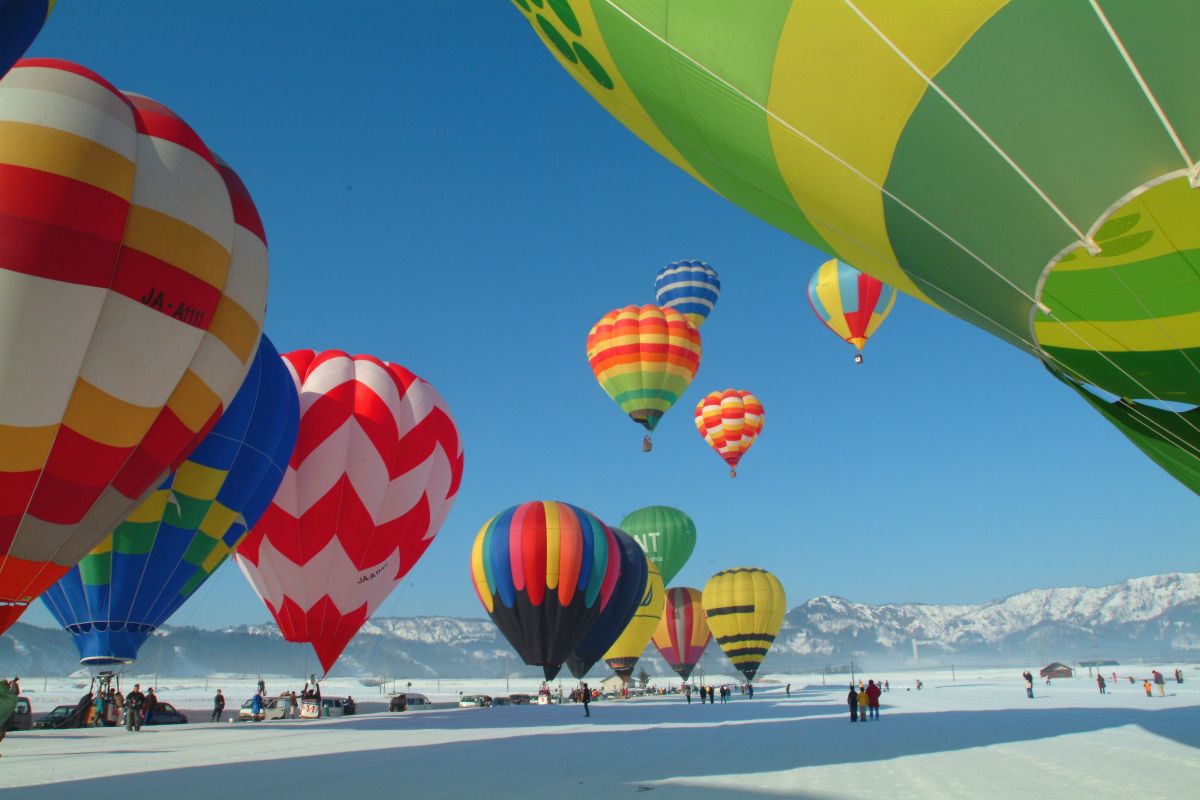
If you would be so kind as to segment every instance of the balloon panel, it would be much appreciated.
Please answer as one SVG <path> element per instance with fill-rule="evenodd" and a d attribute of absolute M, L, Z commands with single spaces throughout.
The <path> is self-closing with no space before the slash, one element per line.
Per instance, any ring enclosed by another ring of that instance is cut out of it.
<path fill-rule="evenodd" d="M 604 391 L 636 422 L 651 430 L 688 387 L 698 368 L 701 355 L 701 344 L 698 331 L 677 311 L 652 305 L 629 306 L 611 311 L 593 326 L 587 338 L 587 356 L 593 372 Z"/>
<path fill-rule="evenodd" d="M 620 546 L 612 531 L 590 512 L 571 504 L 541 500 L 512 507 L 490 519 L 477 534 L 471 554 L 471 576 L 478 597 L 501 632 L 526 664 L 543 666 L 548 681 L 574 651 L 608 603 L 619 584 Z"/>
<path fill-rule="evenodd" d="M 665 594 L 662 579 L 657 569 L 652 562 L 648 561 L 649 577 L 646 590 L 632 619 L 618 638 L 603 656 L 607 664 L 619 674 L 628 679 L 636 663 L 644 653 L 662 616 L 665 599 Z"/>
<path fill-rule="evenodd" d="M 0 82 L 0 287 L 5 323 L 0 329 L 0 479 L 0 581 L 1 631 L 20 609 L 73 566 L 175 469 L 213 426 L 242 383 L 257 348 L 266 304 L 267 249 L 260 219 L 241 182 L 179 117 L 153 99 L 119 92 L 91 70 L 65 61 L 31 59 L 20 62 Z"/>
<path fill-rule="evenodd" d="M 133 662 L 144 640 L 174 613 L 225 560 L 260 517 L 281 482 L 296 439 L 299 410 L 294 384 L 271 342 L 264 336 L 245 382 L 217 424 L 183 464 L 145 502 L 41 597 L 58 622 L 71 633 L 83 663 L 97 665 Z"/>
<path fill-rule="evenodd" d="M 718 644 L 734 666 L 749 680 L 753 679 L 762 661 L 778 634 L 787 610 L 785 593 L 779 581 L 767 571 L 755 568 L 738 568 L 717 573 L 708 581 L 703 592 L 702 601 L 709 627 Z"/>
<path fill-rule="evenodd" d="M 462 444 L 447 405 L 434 388 L 401 366 L 364 355 L 350 356 L 342 352 L 301 350 L 282 356 L 299 393 L 301 413 L 296 446 L 277 495 L 236 552 L 238 565 L 271 612 L 287 641 L 311 643 L 326 672 L 368 617 L 377 609 L 430 545 L 449 513 L 461 481 L 463 462 Z"/>
<path fill-rule="evenodd" d="M 650 560 L 654 563 L 665 583 L 674 579 L 690 557 L 696 545 L 696 525 L 686 513 L 674 508 L 663 506 L 652 506 L 631 512 L 621 521 L 621 528 L 634 538 L 643 549 Z"/>

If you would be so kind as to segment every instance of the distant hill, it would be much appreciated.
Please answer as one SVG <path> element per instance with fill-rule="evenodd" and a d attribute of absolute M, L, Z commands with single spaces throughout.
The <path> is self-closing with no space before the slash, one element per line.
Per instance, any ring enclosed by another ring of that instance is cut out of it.
<path fill-rule="evenodd" d="M 829 596 L 816 597 L 792 609 L 761 672 L 814 671 L 850 663 L 876 668 L 915 664 L 995 664 L 1103 659 L 1200 660 L 1200 573 L 1176 573 L 1129 580 L 1106 588 L 1036 589 L 980 605 L 863 604 Z M 362 628 L 334 669 L 333 675 L 400 678 L 500 677 L 506 674 L 535 677 L 541 670 L 523 665 L 489 620 L 441 617 L 375 618 Z M 164 627 L 143 649 L 134 671 L 182 677 L 222 673 L 303 675 L 318 669 L 309 647 L 285 642 L 274 625 L 232 627 L 222 631 Z M 67 675 L 79 669 L 78 658 L 68 633 L 18 623 L 0 639 L 0 675 Z M 714 643 L 700 665 L 711 673 L 732 673 Z M 651 645 L 642 662 L 652 675 L 671 675 Z M 602 664 L 592 669 L 594 677 L 607 673 Z"/>

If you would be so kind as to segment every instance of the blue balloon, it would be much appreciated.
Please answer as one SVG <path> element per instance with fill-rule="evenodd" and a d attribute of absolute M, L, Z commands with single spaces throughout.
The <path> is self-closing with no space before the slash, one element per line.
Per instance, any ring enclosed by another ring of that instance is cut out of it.
<path fill-rule="evenodd" d="M 649 570 L 647 557 L 641 546 L 630 536 L 616 527 L 610 528 L 618 542 L 621 560 L 617 583 L 608 604 L 602 611 L 566 663 L 573 676 L 580 680 L 614 643 L 628 625 L 636 612 L 645 593 Z"/>
<path fill-rule="evenodd" d="M 49 0 L 0 0 L 0 79 L 4 76 L 16 61 L 20 59 L 42 28 L 50 12 L 52 4 Z"/>
<path fill-rule="evenodd" d="M 720 294 L 721 282 L 717 272 L 704 261 L 684 260 L 671 263 L 658 272 L 655 282 L 656 302 L 659 306 L 672 308 L 687 317 L 694 327 L 699 329 L 711 312 Z"/>
<path fill-rule="evenodd" d="M 298 436 L 299 402 L 294 380 L 271 342 L 264 335 L 245 381 L 215 426 L 173 474 L 98 546 L 41 597 L 59 624 L 72 634 L 83 664 L 100 666 L 133 662 L 142 643 L 219 567 L 266 510 L 283 478 Z"/>

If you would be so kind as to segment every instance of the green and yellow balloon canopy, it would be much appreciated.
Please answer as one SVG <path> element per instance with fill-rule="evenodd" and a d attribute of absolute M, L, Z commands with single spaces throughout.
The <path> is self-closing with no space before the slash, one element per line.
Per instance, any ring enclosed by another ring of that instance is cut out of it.
<path fill-rule="evenodd" d="M 1200 100 L 1194 86 L 1200 59 L 1189 33 L 1200 28 L 1200 4 L 994 0 L 759 0 L 753 3 L 698 2 L 694 0 L 515 0 L 544 44 L 591 95 L 644 141 L 700 182 L 773 225 L 885 282 L 1029 351 L 1076 385 L 1090 385 L 1122 398 L 1200 405 Z M 1183 415 L 1166 428 L 1142 405 L 1127 401 L 1134 423 L 1117 425 L 1136 439 L 1148 429 L 1171 454 L 1157 461 L 1200 493 L 1200 423 Z"/>

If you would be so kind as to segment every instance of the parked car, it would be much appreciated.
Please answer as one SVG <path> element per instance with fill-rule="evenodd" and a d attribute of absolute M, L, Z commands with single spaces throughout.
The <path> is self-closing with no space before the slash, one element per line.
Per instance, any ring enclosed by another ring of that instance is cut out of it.
<path fill-rule="evenodd" d="M 314 698 L 301 699 L 300 719 L 314 719 L 320 717 L 328 717 L 343 716 L 349 713 L 354 713 L 353 707 L 347 707 L 346 698 L 336 697 L 324 697 L 319 701 Z"/>
<path fill-rule="evenodd" d="M 508 696 L 513 705 L 532 704 L 533 702 L 533 698 L 530 694 L 515 693 Z"/>
<path fill-rule="evenodd" d="M 458 705 L 461 708 L 490 707 L 492 704 L 492 697 L 485 695 L 465 695 L 460 698 Z"/>
<path fill-rule="evenodd" d="M 172 705 L 168 703 L 159 702 L 154 710 L 148 714 L 143 724 L 148 726 L 153 725 L 186 724 L 188 721 L 187 716 L 180 712 Z"/>
<path fill-rule="evenodd" d="M 267 699 L 266 704 L 259 715 L 259 720 L 272 720 L 285 719 L 293 717 L 293 702 L 291 696 L 281 696 Z M 253 698 L 243 703 L 239 711 L 239 721 L 251 721 L 253 717 L 252 707 Z"/>
<path fill-rule="evenodd" d="M 431 704 L 427 696 L 417 693 L 399 693 L 391 696 L 389 703 L 389 711 L 394 712 L 402 712 L 407 710 L 409 706 L 416 707 L 423 707 Z"/>
<path fill-rule="evenodd" d="M 4 730 L 9 731 L 28 730 L 32 728 L 32 716 L 30 700 L 26 697 L 22 696 L 18 697 L 16 705 L 13 712 L 5 723 Z"/>
<path fill-rule="evenodd" d="M 37 729 L 50 729 L 66 727 L 75 727 L 75 717 L 76 705 L 58 705 L 46 715 L 33 723 L 33 727 Z"/>
<path fill-rule="evenodd" d="M 492 698 L 491 703 L 492 707 L 508 706 L 513 704 L 510 698 L 505 696 L 499 696 Z"/>

